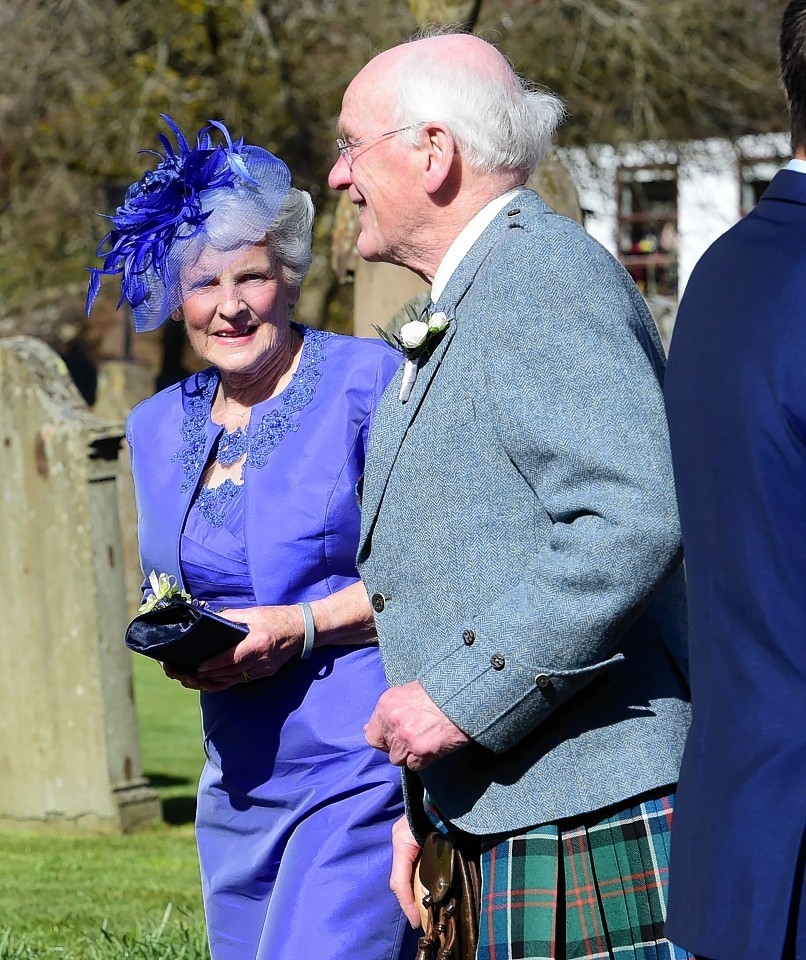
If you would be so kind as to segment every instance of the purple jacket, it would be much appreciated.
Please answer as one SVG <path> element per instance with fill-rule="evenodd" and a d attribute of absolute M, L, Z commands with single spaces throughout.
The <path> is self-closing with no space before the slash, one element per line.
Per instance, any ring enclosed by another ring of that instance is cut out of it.
<path fill-rule="evenodd" d="M 362 477 L 369 429 L 379 397 L 400 362 L 400 356 L 380 342 L 356 339 L 306 328 L 303 355 L 291 385 L 278 397 L 255 406 L 249 428 L 251 445 L 244 496 L 246 552 L 257 604 L 282 604 L 322 598 L 358 580 L 355 558 L 360 522 L 356 489 Z M 137 504 L 141 565 L 146 577 L 152 569 L 174 575 L 182 582 L 180 555 L 181 532 L 202 471 L 222 430 L 208 418 L 219 377 L 216 369 L 200 372 L 142 402 L 132 412 L 127 423 Z"/>

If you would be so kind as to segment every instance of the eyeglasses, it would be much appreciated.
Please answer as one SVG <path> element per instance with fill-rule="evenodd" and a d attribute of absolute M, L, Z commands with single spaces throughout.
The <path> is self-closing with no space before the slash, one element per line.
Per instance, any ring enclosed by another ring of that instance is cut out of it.
<path fill-rule="evenodd" d="M 339 138 L 336 142 L 339 154 L 344 160 L 349 168 L 353 165 L 352 150 L 358 147 L 371 142 L 378 141 L 396 134 L 414 128 L 420 124 L 410 124 L 410 125 L 357 141 L 352 141 Z"/>

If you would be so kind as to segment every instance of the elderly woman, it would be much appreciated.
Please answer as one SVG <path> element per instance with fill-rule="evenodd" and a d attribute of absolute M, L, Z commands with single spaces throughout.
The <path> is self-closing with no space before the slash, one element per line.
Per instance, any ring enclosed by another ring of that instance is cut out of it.
<path fill-rule="evenodd" d="M 245 640 L 186 675 L 165 671 L 189 688 L 200 690 L 206 762 L 199 785 L 196 830 L 212 960 L 393 959 L 410 946 L 410 933 L 389 888 L 391 826 L 402 810 L 398 773 L 383 756 L 365 744 L 363 727 L 385 685 L 368 598 L 355 570 L 360 490 L 366 444 L 375 407 L 399 360 L 385 345 L 306 328 L 290 322 L 302 279 L 311 259 L 312 200 L 291 185 L 287 166 L 263 149 L 232 140 L 222 123 L 219 144 L 203 129 L 193 147 L 167 117 L 178 146 L 161 136 L 165 151 L 156 168 L 132 185 L 98 254 L 106 259 L 90 280 L 89 309 L 103 273 L 121 273 L 123 295 L 132 305 L 137 330 L 153 330 L 168 318 L 184 322 L 191 345 L 208 368 L 140 403 L 127 422 L 139 516 L 139 541 L 143 571 L 171 574 L 196 599 L 250 628 Z"/>

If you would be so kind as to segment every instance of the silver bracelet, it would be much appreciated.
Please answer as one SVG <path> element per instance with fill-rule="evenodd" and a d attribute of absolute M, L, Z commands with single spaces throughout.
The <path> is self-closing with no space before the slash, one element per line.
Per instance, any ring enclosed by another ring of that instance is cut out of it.
<path fill-rule="evenodd" d="M 310 657 L 314 646 L 315 630 L 315 626 L 310 604 L 306 602 L 302 602 L 297 605 L 301 608 L 304 621 L 304 641 L 300 659 L 305 660 Z"/>

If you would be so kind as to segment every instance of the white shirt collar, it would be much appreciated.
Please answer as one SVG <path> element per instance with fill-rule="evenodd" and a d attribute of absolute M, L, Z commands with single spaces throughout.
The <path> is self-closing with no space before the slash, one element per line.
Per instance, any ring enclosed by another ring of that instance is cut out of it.
<path fill-rule="evenodd" d="M 806 173 L 806 161 L 795 158 L 790 160 L 785 169 L 800 173 Z"/>
<path fill-rule="evenodd" d="M 484 206 L 463 229 L 450 246 L 435 274 L 431 289 L 431 300 L 435 303 L 444 290 L 456 269 L 482 233 L 500 211 L 524 188 L 516 187 L 494 199 Z"/>

